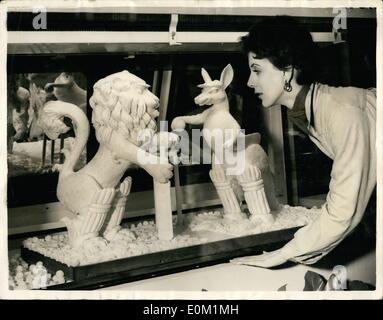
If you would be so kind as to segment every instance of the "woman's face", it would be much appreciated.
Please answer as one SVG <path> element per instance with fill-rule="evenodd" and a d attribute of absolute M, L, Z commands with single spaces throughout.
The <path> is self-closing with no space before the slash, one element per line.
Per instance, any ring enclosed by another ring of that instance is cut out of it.
<path fill-rule="evenodd" d="M 265 107 L 269 107 L 280 104 L 281 99 L 284 92 L 284 79 L 283 72 L 275 67 L 269 60 L 265 58 L 261 59 L 257 59 L 255 54 L 252 52 L 248 52 L 248 60 L 249 66 L 251 73 L 247 85 L 252 88 L 262 101 L 262 105 Z"/>

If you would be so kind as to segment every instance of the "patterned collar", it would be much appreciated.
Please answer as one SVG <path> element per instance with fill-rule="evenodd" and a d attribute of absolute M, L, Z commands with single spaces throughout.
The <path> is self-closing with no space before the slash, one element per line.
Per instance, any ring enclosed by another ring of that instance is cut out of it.
<path fill-rule="evenodd" d="M 289 120 L 293 123 L 303 132 L 307 135 L 310 135 L 310 133 L 308 129 L 307 130 L 308 124 L 308 120 L 306 116 L 305 104 L 305 100 L 309 91 L 310 87 L 306 85 L 304 85 L 301 89 L 297 95 L 292 109 L 288 109 L 287 113 Z"/>
<path fill-rule="evenodd" d="M 303 115 L 306 120 L 307 121 L 305 109 L 305 101 L 310 88 L 311 87 L 307 85 L 303 85 L 301 89 L 297 95 L 293 105 L 292 109 L 288 109 L 288 115 L 291 117 L 298 118 L 302 118 L 303 120 Z"/>

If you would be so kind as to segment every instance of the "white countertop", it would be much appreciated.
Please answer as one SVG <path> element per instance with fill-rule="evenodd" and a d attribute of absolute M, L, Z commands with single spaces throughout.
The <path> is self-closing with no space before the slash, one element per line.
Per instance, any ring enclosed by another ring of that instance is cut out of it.
<path fill-rule="evenodd" d="M 286 284 L 286 291 L 302 291 L 304 287 L 304 277 L 307 271 L 309 270 L 319 273 L 327 279 L 331 273 L 332 269 L 321 269 L 304 265 L 294 264 L 288 265 L 287 267 L 273 270 L 249 266 L 235 265 L 228 263 L 216 265 L 158 277 L 119 285 L 102 289 L 103 290 L 140 291 L 142 290 L 159 291 L 269 291 L 276 291 L 281 287 Z M 350 280 L 359 280 L 374 285 L 376 277 L 375 272 L 375 252 L 370 252 L 356 259 L 347 265 L 347 278 Z"/>

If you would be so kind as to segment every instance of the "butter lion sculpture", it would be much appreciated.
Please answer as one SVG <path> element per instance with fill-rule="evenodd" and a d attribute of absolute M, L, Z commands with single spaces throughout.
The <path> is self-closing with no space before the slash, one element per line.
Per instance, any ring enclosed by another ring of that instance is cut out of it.
<path fill-rule="evenodd" d="M 249 135 L 245 137 L 243 166 L 240 174 L 228 174 L 229 164 L 228 157 L 223 157 L 221 161 L 215 156 L 219 153 L 223 155 L 222 150 L 226 149 L 231 157 L 239 157 L 239 150 L 230 153 L 241 134 L 240 126 L 230 113 L 228 100 L 225 90 L 233 79 L 233 70 L 230 64 L 223 69 L 219 80 L 212 80 L 206 70 L 202 68 L 202 76 L 205 82 L 197 87 L 202 88 L 202 93 L 195 98 L 195 103 L 201 106 L 206 105 L 210 107 L 198 115 L 176 117 L 172 123 L 172 130 L 183 129 L 186 124 L 203 124 L 203 136 L 212 151 L 212 167 L 210 175 L 224 208 L 225 218 L 234 220 L 246 218 L 240 207 L 242 195 L 244 197 L 251 215 L 251 220 L 255 222 L 263 221 L 270 224 L 274 221 L 270 209 L 277 209 L 279 205 L 274 193 L 274 187 L 266 153 L 258 143 L 254 142 L 254 135 Z M 218 141 L 222 142 L 220 146 Z"/>
<path fill-rule="evenodd" d="M 93 243 L 110 241 L 120 233 L 125 233 L 133 237 L 127 229 L 122 229 L 120 225 L 124 212 L 126 201 L 130 192 L 132 180 L 129 176 L 120 184 L 120 180 L 130 165 L 136 164 L 144 168 L 157 182 L 165 183 L 172 177 L 172 164 L 160 162 L 157 155 L 150 154 L 139 147 L 143 144 L 149 142 L 142 139 L 141 130 L 145 130 L 147 139 L 155 138 L 156 124 L 155 119 L 158 115 L 159 99 L 148 90 L 149 86 L 143 80 L 127 71 L 123 71 L 108 76 L 96 82 L 90 104 L 93 110 L 92 120 L 99 146 L 97 153 L 87 165 L 78 171 L 74 172 L 74 167 L 87 143 L 90 128 L 88 120 L 83 111 L 76 105 L 61 101 L 52 101 L 45 104 L 41 120 L 44 126 L 45 133 L 52 139 L 56 139 L 58 135 L 70 129 L 63 123 L 63 117 L 68 117 L 72 120 L 76 136 L 74 143 L 70 150 L 63 150 L 65 161 L 58 169 L 60 171 L 57 192 L 58 199 L 66 208 L 72 212 L 73 216 L 63 218 L 67 228 L 70 244 L 75 247 L 79 246 L 85 243 Z M 146 159 L 145 164 L 140 163 L 140 159 Z"/>

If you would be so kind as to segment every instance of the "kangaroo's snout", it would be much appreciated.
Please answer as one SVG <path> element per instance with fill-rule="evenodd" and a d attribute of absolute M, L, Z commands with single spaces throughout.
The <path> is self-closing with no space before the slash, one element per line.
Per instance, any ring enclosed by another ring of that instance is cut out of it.
<path fill-rule="evenodd" d="M 209 101 L 211 99 L 205 94 L 203 93 L 199 95 L 194 99 L 195 104 L 200 105 L 198 106 L 209 105 L 213 104 Z"/>

